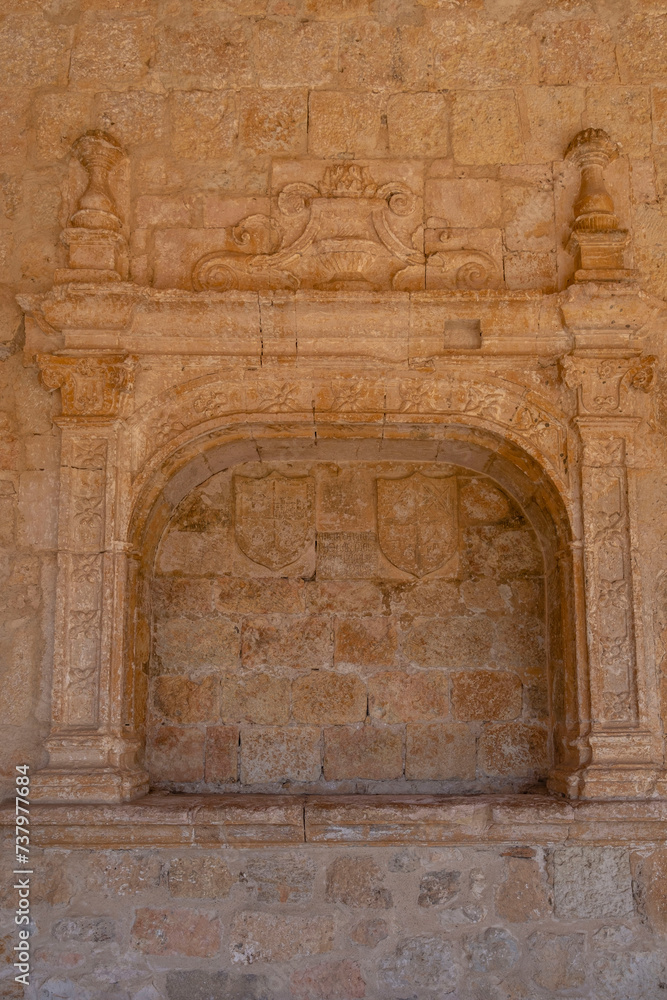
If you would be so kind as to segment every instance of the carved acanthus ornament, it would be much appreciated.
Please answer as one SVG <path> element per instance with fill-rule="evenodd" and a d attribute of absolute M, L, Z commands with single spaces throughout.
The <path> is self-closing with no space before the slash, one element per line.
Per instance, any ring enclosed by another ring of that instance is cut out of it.
<path fill-rule="evenodd" d="M 399 181 L 376 185 L 367 167 L 347 163 L 328 167 L 319 185 L 299 182 L 286 185 L 278 195 L 276 216 L 251 215 L 230 230 L 226 247 L 202 257 L 194 267 L 192 280 L 196 290 L 240 290 L 299 289 L 376 291 L 385 289 L 406 290 L 429 288 L 469 288 L 498 287 L 500 277 L 495 262 L 488 254 L 473 249 L 424 253 L 417 198 L 407 185 Z"/>
<path fill-rule="evenodd" d="M 51 355 L 38 355 L 37 360 L 43 385 L 50 390 L 61 389 L 62 416 L 109 418 L 118 417 L 121 407 L 122 396 L 131 392 L 134 385 L 135 359 L 124 353 L 93 356 Z"/>
<path fill-rule="evenodd" d="M 578 269 L 575 274 L 575 281 L 625 280 L 634 277 L 634 273 L 624 268 L 624 252 L 630 243 L 627 230 L 619 229 L 619 221 L 615 214 L 613 201 L 605 186 L 604 168 L 618 156 L 618 147 L 602 129 L 589 128 L 575 135 L 565 154 L 566 159 L 572 160 L 581 170 L 581 185 L 578 197 L 574 205 L 575 218 L 567 250 L 578 259 Z"/>
<path fill-rule="evenodd" d="M 68 268 L 56 270 L 54 277 L 55 283 L 72 282 L 95 282 L 118 281 L 127 275 L 127 242 L 121 232 L 122 223 L 109 187 L 109 174 L 121 161 L 124 155 L 121 145 L 108 133 L 97 129 L 84 134 L 73 145 L 72 152 L 88 173 L 88 185 L 60 238 L 68 249 Z"/>

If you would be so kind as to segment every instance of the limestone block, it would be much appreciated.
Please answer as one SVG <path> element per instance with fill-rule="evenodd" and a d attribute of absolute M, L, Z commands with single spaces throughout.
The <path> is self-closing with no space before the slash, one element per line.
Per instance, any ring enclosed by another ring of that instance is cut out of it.
<path fill-rule="evenodd" d="M 339 903 L 355 908 L 389 909 L 393 904 L 391 892 L 383 886 L 384 876 L 376 861 L 361 855 L 343 855 L 332 862 L 327 869 L 326 878 L 326 899 L 330 902 Z"/>
<path fill-rule="evenodd" d="M 504 259 L 505 277 L 508 289 L 538 289 L 546 293 L 554 291 L 556 287 L 556 268 L 557 264 L 555 252 L 549 253 L 516 252 L 506 254 Z"/>
<path fill-rule="evenodd" d="M 187 971 L 168 971 L 166 978 L 166 1000 L 264 1000 L 268 994 L 268 988 L 265 976 L 256 974 L 233 976 L 226 971 L 210 972 L 195 970 Z M 137 1000 L 144 1000 L 143 989 L 137 996 Z M 157 995 L 152 995 L 145 1000 L 158 1000 Z"/>
<path fill-rule="evenodd" d="M 239 729 L 234 726 L 208 726 L 206 730 L 205 755 L 205 767 L 204 778 L 207 783 L 216 783 L 237 782 L 238 775 Z"/>
<path fill-rule="evenodd" d="M 0 27 L 0 91 L 29 88 L 33 87 L 66 86 L 73 28 L 66 24 L 55 24 L 39 14 L 24 11 L 8 13 Z"/>
<path fill-rule="evenodd" d="M 507 90 L 495 91 L 457 92 L 454 98 L 452 116 L 452 147 L 456 162 L 462 164 L 492 164 L 521 162 L 524 154 L 517 106 L 514 93 Z"/>
<path fill-rule="evenodd" d="M 490 724 L 485 726 L 479 740 L 479 766 L 489 776 L 510 776 L 519 777 L 544 776 L 548 766 L 547 743 L 547 733 L 543 727 L 515 722 Z"/>
<path fill-rule="evenodd" d="M 257 673 L 242 677 L 227 674 L 222 681 L 222 718 L 224 722 L 253 723 L 263 725 L 279 725 L 289 722 L 290 704 L 290 683 L 286 678 L 274 677 L 267 673 Z"/>
<path fill-rule="evenodd" d="M 174 909 L 157 909 L 146 907 L 137 910 L 132 929 L 134 943 L 138 950 L 148 955 L 181 955 L 202 958 L 212 957 L 219 952 L 221 930 L 218 918 L 212 913 L 184 908 Z"/>
<path fill-rule="evenodd" d="M 317 869 L 315 861 L 311 858 L 297 852 L 288 854 L 274 854 L 263 857 L 249 856 L 243 865 L 243 869 L 239 876 L 239 882 L 244 885 L 257 901 L 269 903 L 303 903 L 312 899 Z"/>
<path fill-rule="evenodd" d="M 362 998 L 366 996 L 366 985 L 358 964 L 348 959 L 344 959 L 336 962 L 322 963 L 293 973 L 290 981 L 291 995 L 297 1000 L 353 1000 L 353 998 Z"/>
<path fill-rule="evenodd" d="M 166 673 L 181 673 L 186 664 L 192 671 L 199 672 L 221 671 L 238 666 L 240 641 L 239 628 L 232 620 L 221 617 L 194 620 L 183 617 L 176 617 L 158 624 L 156 632 L 156 653 L 160 671 Z"/>
<path fill-rule="evenodd" d="M 350 468 L 332 467 L 330 474 L 320 480 L 318 484 L 316 522 L 318 530 L 323 532 L 338 531 L 372 531 L 375 524 L 375 507 L 374 484 L 370 475 L 362 476 L 358 467 Z"/>
<path fill-rule="evenodd" d="M 330 621 L 324 616 L 295 617 L 282 620 L 276 617 L 256 617 L 246 619 L 243 626 L 242 639 L 242 661 L 245 668 L 267 667 L 289 667 L 302 670 L 327 667 L 332 664 L 333 639 Z"/>
<path fill-rule="evenodd" d="M 398 642 L 396 629 L 386 617 L 365 617 L 357 618 L 337 619 L 335 630 L 334 661 L 336 664 L 347 663 L 365 667 L 393 665 L 396 657 Z"/>
<path fill-rule="evenodd" d="M 98 864 L 89 870 L 86 877 L 86 887 L 88 891 L 113 896 L 125 896 L 151 892 L 159 886 L 162 875 L 162 868 L 159 857 L 154 854 L 145 854 L 140 852 L 108 851 L 98 855 Z"/>
<path fill-rule="evenodd" d="M 336 24 L 306 20 L 295 25 L 284 22 L 262 19 L 255 25 L 253 39 L 254 60 L 260 85 L 264 87 L 322 87 L 335 80 L 338 35 Z"/>
<path fill-rule="evenodd" d="M 184 728 L 173 726 L 160 726 L 147 743 L 147 758 L 149 772 L 156 781 L 175 782 L 188 782 L 201 780 L 204 775 L 204 754 L 205 734 L 198 729 Z"/>
<path fill-rule="evenodd" d="M 345 20 L 358 17 L 370 16 L 373 12 L 373 0 L 305 0 L 305 13 L 319 20 Z"/>
<path fill-rule="evenodd" d="M 464 947 L 467 960 L 471 968 L 476 972 L 493 973 L 505 972 L 512 968 L 518 962 L 520 955 L 518 943 L 508 931 L 499 927 L 491 927 L 475 936 L 471 936 L 466 939 Z"/>
<path fill-rule="evenodd" d="M 495 180 L 488 178 L 469 179 L 469 178 L 455 179 L 438 178 L 425 181 L 424 205 L 425 215 L 438 217 L 446 227 L 468 229 L 498 226 L 502 211 L 500 184 Z"/>
<path fill-rule="evenodd" d="M 566 934 L 543 933 L 537 932 L 528 937 L 529 949 L 534 966 L 533 979 L 536 984 L 549 991 L 555 991 L 583 986 L 586 976 L 585 949 L 585 937 L 584 933 Z"/>
<path fill-rule="evenodd" d="M 469 524 L 490 524 L 502 521 L 509 517 L 513 511 L 512 503 L 505 493 L 493 482 L 485 478 L 466 480 L 460 485 L 459 494 L 459 509 L 462 519 Z"/>
<path fill-rule="evenodd" d="M 616 80 L 617 72 L 613 39 L 610 28 L 606 23 L 590 19 L 569 19 L 545 24 L 538 30 L 540 82 L 549 85 L 561 85 Z"/>
<path fill-rule="evenodd" d="M 356 779 L 369 780 L 383 780 L 400 778 L 403 773 L 403 734 L 402 727 L 390 727 L 365 724 L 354 726 L 330 726 L 324 729 L 324 776 L 327 781 Z"/>
<path fill-rule="evenodd" d="M 366 687 L 360 678 L 352 674 L 343 675 L 327 671 L 313 671 L 309 674 L 292 681 L 292 715 L 297 722 L 341 725 L 362 720 L 366 717 L 367 701 Z"/>
<path fill-rule="evenodd" d="M 5 156 L 25 156 L 27 149 L 28 123 L 28 102 L 25 95 L 7 91 L 2 93 L 0 104 L 0 155 Z"/>
<path fill-rule="evenodd" d="M 473 527 L 465 529 L 464 571 L 473 576 L 492 575 L 502 579 L 520 575 L 541 575 L 543 571 L 542 556 L 533 530 L 520 527 L 507 529 L 503 526 Z"/>
<path fill-rule="evenodd" d="M 191 223 L 193 215 L 193 206 L 191 200 L 180 197 L 172 197 L 145 195 L 137 199 L 134 210 L 134 223 L 140 230 L 153 226 L 167 227 L 174 226 L 187 226 Z"/>
<path fill-rule="evenodd" d="M 455 899 L 459 892 L 461 876 L 461 872 L 453 870 L 442 870 L 428 873 L 421 878 L 419 885 L 418 905 L 425 908 L 446 904 Z"/>
<path fill-rule="evenodd" d="M 652 140 L 652 120 L 649 87 L 616 87 L 612 88 L 599 85 L 586 89 L 586 106 L 582 121 L 584 126 L 601 128 L 613 135 L 615 140 L 620 143 L 624 154 L 637 157 L 647 155 L 650 151 Z"/>
<path fill-rule="evenodd" d="M 321 765 L 320 729 L 310 726 L 293 727 L 242 727 L 241 732 L 241 780 L 245 784 L 285 781 L 316 781 L 320 775 Z"/>
<path fill-rule="evenodd" d="M 651 88 L 651 106 L 652 138 L 653 142 L 659 145 L 667 145 L 667 86 L 655 86 Z"/>
<path fill-rule="evenodd" d="M 384 723 L 415 722 L 446 718 L 449 714 L 449 676 L 441 671 L 430 670 L 411 674 L 395 671 L 387 671 L 375 674 L 368 680 L 369 706 L 369 714 L 374 718 L 381 719 Z"/>
<path fill-rule="evenodd" d="M 156 69 L 167 87 L 211 91 L 252 85 L 253 77 L 250 25 L 240 19 L 216 17 L 209 9 L 206 15 L 193 19 L 166 21 L 158 28 L 157 35 Z"/>
<path fill-rule="evenodd" d="M 472 612 L 500 612 L 509 610 L 509 604 L 511 597 L 511 588 L 505 584 L 499 584 L 491 578 L 483 578 L 463 581 L 460 586 L 461 599 L 466 608 Z"/>
<path fill-rule="evenodd" d="M 585 99 L 583 87 L 569 86 L 554 86 L 526 86 L 521 93 L 526 111 L 529 135 L 525 145 L 527 161 L 534 163 L 560 159 L 572 136 L 580 130 Z"/>
<path fill-rule="evenodd" d="M 26 471 L 21 474 L 19 482 L 18 507 L 18 537 L 21 544 L 38 548 L 52 548 L 56 546 L 57 523 L 57 507 L 52 501 L 57 492 L 57 474 L 46 471 Z"/>
<path fill-rule="evenodd" d="M 79 917 L 59 920 L 52 926 L 51 933 L 55 940 L 61 942 L 74 941 L 103 943 L 115 940 L 118 932 L 112 919 L 101 917 Z"/>
<path fill-rule="evenodd" d="M 381 588 L 376 584 L 369 581 L 309 581 L 305 587 L 306 608 L 310 612 L 327 612 L 367 614 L 378 614 L 383 608 L 383 597 Z"/>
<path fill-rule="evenodd" d="M 379 977 L 385 986 L 397 990 L 429 990 L 450 993 L 455 989 L 458 976 L 458 969 L 452 944 L 441 936 L 420 935 L 416 937 L 401 939 L 392 952 L 380 960 Z"/>
<path fill-rule="evenodd" d="M 87 93 L 51 93 L 40 95 L 35 104 L 35 135 L 37 151 L 40 158 L 46 160 L 61 159 L 69 154 L 73 142 L 90 126 L 91 110 L 91 96 Z"/>
<path fill-rule="evenodd" d="M 444 724 L 431 724 L 408 724 L 406 732 L 406 755 L 405 774 L 407 779 L 426 780 L 470 780 L 476 777 L 476 756 L 475 735 L 469 726 L 454 723 Z"/>
<path fill-rule="evenodd" d="M 167 883 L 169 892 L 173 897 L 218 899 L 228 896 L 234 880 L 225 861 L 215 855 L 185 854 L 179 857 L 171 857 L 168 864 Z"/>
<path fill-rule="evenodd" d="M 213 610 L 213 581 L 207 578 L 193 577 L 158 576 L 153 584 L 153 610 L 157 620 L 174 619 L 175 629 L 179 624 L 179 619 L 183 616 L 182 624 L 188 620 L 209 616 Z"/>
<path fill-rule="evenodd" d="M 550 252 L 554 250 L 556 239 L 554 221 L 554 204 L 552 187 L 548 182 L 538 188 L 531 186 L 517 184 L 513 185 L 507 184 L 503 186 L 503 214 L 506 248 L 512 251 Z"/>
<path fill-rule="evenodd" d="M 459 672 L 452 674 L 452 713 L 454 718 L 467 721 L 491 719 L 503 720 L 516 719 L 522 712 L 522 684 L 516 674 L 497 671 L 476 671 Z"/>
<path fill-rule="evenodd" d="M 333 950 L 334 926 L 333 915 L 311 914 L 307 916 L 287 915 L 256 911 L 246 911 L 238 914 L 233 921 L 232 934 L 232 961 L 241 964 L 249 964 L 257 962 L 286 962 L 298 957 L 327 953 Z"/>
<path fill-rule="evenodd" d="M 182 723 L 213 722 L 218 720 L 220 713 L 220 679 L 214 676 L 206 676 L 199 683 L 182 676 L 166 675 L 157 677 L 154 682 L 153 703 L 168 721 Z"/>
<path fill-rule="evenodd" d="M 640 853 L 631 854 L 631 862 L 634 881 L 633 886 L 640 914 L 646 918 L 651 926 L 659 933 L 664 933 L 667 928 L 667 849 L 661 847 L 647 855 Z"/>
<path fill-rule="evenodd" d="M 308 95 L 305 89 L 277 89 L 264 92 L 253 90 L 242 91 L 239 96 L 239 139 L 241 146 L 253 153 L 261 153 L 265 152 L 298 155 L 306 152 L 307 141 Z"/>
<path fill-rule="evenodd" d="M 342 155 L 353 157 L 378 155 L 382 150 L 381 120 L 382 107 L 379 103 L 376 95 L 372 95 L 334 91 L 311 91 L 309 99 L 308 132 L 308 150 L 313 156 L 334 157 Z"/>
<path fill-rule="evenodd" d="M 360 18 L 340 25 L 339 52 L 339 65 L 340 83 L 345 87 L 362 91 L 376 92 L 395 89 L 398 78 L 403 79 L 401 63 L 396 51 L 400 44 L 394 24 L 383 24 L 372 18 Z"/>
<path fill-rule="evenodd" d="M 506 863 L 506 878 L 497 888 L 495 897 L 497 915 L 511 923 L 535 921 L 549 916 L 551 911 L 551 901 L 544 874 L 536 861 L 529 858 L 508 857 Z"/>
<path fill-rule="evenodd" d="M 617 56 L 622 80 L 629 83 L 652 82 L 663 83 L 665 70 L 665 44 L 667 37 L 667 17 L 663 11 L 650 11 L 641 8 L 635 12 L 630 12 L 619 24 L 617 29 L 618 35 Z"/>
<path fill-rule="evenodd" d="M 100 79 L 108 86 L 135 83 L 146 74 L 148 62 L 151 55 L 153 25 L 151 17 L 142 14 L 129 16 L 91 12 L 85 14 L 79 24 L 73 49 L 69 73 L 71 80 L 81 87 L 98 89 Z"/>
<path fill-rule="evenodd" d="M 472 18 L 461 18 L 451 19 L 446 18 L 431 21 L 431 38 L 433 66 L 433 79 L 437 89 L 469 89 L 506 87 L 530 81 L 533 75 L 533 49 L 531 33 L 527 27 L 514 23 L 485 23 Z"/>
<path fill-rule="evenodd" d="M 215 607 L 226 613 L 253 614 L 296 614 L 305 610 L 304 601 L 305 588 L 302 581 L 274 578 L 251 580 L 223 577 L 215 580 L 214 593 Z"/>
<path fill-rule="evenodd" d="M 238 118 L 235 98 L 232 92 L 176 91 L 169 96 L 169 108 L 171 124 L 172 147 L 175 154 L 188 159 L 218 159 L 234 149 L 238 131 Z"/>
<path fill-rule="evenodd" d="M 633 912 L 629 858 L 625 848 L 608 846 L 560 846 L 554 852 L 554 896 L 557 919 L 580 918 L 626 917 Z"/>
<path fill-rule="evenodd" d="M 389 145 L 390 153 L 399 155 L 443 157 L 449 155 L 449 112 L 450 102 L 443 94 L 427 93 L 411 93 L 395 94 L 388 99 L 387 110 Z"/>
<path fill-rule="evenodd" d="M 485 665 L 489 659 L 495 628 L 495 623 L 482 616 L 469 617 L 454 616 L 444 620 L 424 617 L 416 618 L 414 624 L 406 633 L 403 640 L 403 649 L 405 656 L 419 667 L 473 667 Z"/>
<path fill-rule="evenodd" d="M 121 93 L 104 91 L 95 95 L 95 110 L 97 126 L 112 133 L 125 149 L 146 143 L 155 142 L 164 138 L 166 131 L 166 118 L 167 108 L 166 99 L 163 95 L 140 91 Z"/>

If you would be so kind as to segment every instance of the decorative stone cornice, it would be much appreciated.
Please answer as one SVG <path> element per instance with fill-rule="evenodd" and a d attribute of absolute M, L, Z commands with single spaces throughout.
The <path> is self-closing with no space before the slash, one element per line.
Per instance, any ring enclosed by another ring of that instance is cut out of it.
<path fill-rule="evenodd" d="M 113 418 L 119 415 L 122 395 L 133 391 L 135 360 L 125 353 L 97 355 L 38 355 L 37 359 L 42 383 L 49 390 L 61 389 L 62 409 L 63 416 L 90 418 Z"/>

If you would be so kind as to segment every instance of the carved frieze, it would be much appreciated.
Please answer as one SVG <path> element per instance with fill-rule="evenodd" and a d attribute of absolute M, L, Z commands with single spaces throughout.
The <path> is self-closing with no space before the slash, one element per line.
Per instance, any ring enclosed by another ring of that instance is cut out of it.
<path fill-rule="evenodd" d="M 134 385 L 135 362 L 127 353 L 119 354 L 87 355 L 37 355 L 42 384 L 50 390 L 61 389 L 62 410 L 63 416 L 94 417 L 114 417 L 119 414 L 122 396 L 131 392 Z"/>
<path fill-rule="evenodd" d="M 260 479 L 242 476 L 234 476 L 234 526 L 236 542 L 243 553 L 253 561 L 274 571 L 294 563 L 314 541 L 314 480 L 311 476 L 287 477 L 275 473 Z"/>
<path fill-rule="evenodd" d="M 430 478 L 418 473 L 401 479 L 377 478 L 377 496 L 378 540 L 381 551 L 394 566 L 419 578 L 442 569 L 455 555 L 457 548 L 456 477 Z"/>
<path fill-rule="evenodd" d="M 368 168 L 351 162 L 328 167 L 318 185 L 301 182 L 286 184 L 277 197 L 275 216 L 253 214 L 230 229 L 226 246 L 201 258 L 194 267 L 192 278 L 194 289 L 240 290 L 299 289 L 376 291 L 385 289 L 414 290 L 425 288 L 495 288 L 501 281 L 496 263 L 487 253 L 474 249 L 447 250 L 443 247 L 425 255 L 416 196 L 402 180 L 376 185 Z"/>

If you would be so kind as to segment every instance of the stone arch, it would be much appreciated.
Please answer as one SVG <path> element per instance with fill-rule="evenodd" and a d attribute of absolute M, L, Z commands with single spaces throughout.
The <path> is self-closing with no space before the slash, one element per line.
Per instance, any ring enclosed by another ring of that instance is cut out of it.
<path fill-rule="evenodd" d="M 232 413 L 224 420 L 217 416 L 177 431 L 148 461 L 141 455 L 142 473 L 136 477 L 126 509 L 127 541 L 135 556 L 130 570 L 126 652 L 124 715 L 126 732 L 136 730 L 142 736 L 147 690 L 146 668 L 149 638 L 142 610 L 146 583 L 161 535 L 181 500 L 193 489 L 221 470 L 245 461 L 314 458 L 323 461 L 342 452 L 359 459 L 381 458 L 453 463 L 485 475 L 496 481 L 519 505 L 539 538 L 549 582 L 550 650 L 550 729 L 552 742 L 551 785 L 555 790 L 570 791 L 571 775 L 581 765 L 579 744 L 588 722 L 584 621 L 575 604 L 582 588 L 575 512 L 567 491 L 566 447 L 539 462 L 535 442 L 527 442 L 515 426 L 500 434 L 499 420 L 474 414 L 395 413 L 390 425 L 358 412 L 328 414 L 329 419 L 315 419 L 312 411 Z M 164 409 L 164 403 L 142 415 L 139 438 Z M 511 399 L 514 418 L 522 405 L 544 414 L 533 400 L 526 401 Z M 556 475 L 551 468 L 559 459 L 561 475 Z M 195 391 L 202 391 L 201 379 Z"/>

